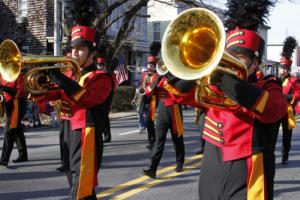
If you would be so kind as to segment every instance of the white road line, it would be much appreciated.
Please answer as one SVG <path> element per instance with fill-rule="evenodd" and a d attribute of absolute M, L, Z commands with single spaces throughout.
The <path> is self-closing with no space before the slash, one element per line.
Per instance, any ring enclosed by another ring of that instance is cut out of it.
<path fill-rule="evenodd" d="M 136 130 L 127 132 L 121 133 L 117 134 L 121 136 L 123 135 L 127 135 L 139 132 L 139 130 Z"/>

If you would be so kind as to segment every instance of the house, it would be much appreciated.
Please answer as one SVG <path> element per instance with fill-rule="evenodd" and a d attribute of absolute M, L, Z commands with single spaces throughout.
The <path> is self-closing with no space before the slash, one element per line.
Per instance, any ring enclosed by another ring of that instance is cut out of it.
<path fill-rule="evenodd" d="M 47 36 L 53 36 L 53 0 L 2 0 L 0 3 L 0 18 L 1 22 L 0 27 L 0 36 L 5 39 L 7 38 L 12 39 L 17 42 L 23 52 L 38 54 L 44 53 L 51 52 L 53 48 L 47 40 Z"/>
<path fill-rule="evenodd" d="M 1 12 L 0 13 L 0 37 L 5 39 L 9 38 L 15 40 L 22 52 L 34 54 L 53 54 L 54 16 L 54 0 L 1 0 L 0 5 Z M 134 28 L 130 34 L 129 39 L 125 41 L 124 50 L 125 64 L 133 65 L 137 66 L 141 65 L 142 66 L 147 64 L 147 56 L 149 47 L 149 43 L 147 40 L 147 19 L 143 16 L 147 16 L 147 7 L 143 7 L 136 17 Z M 139 0 L 128 1 L 128 2 L 117 9 L 113 13 L 108 19 L 108 23 L 121 13 L 126 11 L 130 6 Z M 113 39 L 120 28 L 122 18 L 112 25 L 108 31 L 109 38 Z M 70 0 L 60 0 L 63 6 L 63 10 L 67 12 L 67 5 L 73 2 Z M 62 43 L 66 42 L 66 36 L 62 36 Z M 133 73 L 132 80 L 137 79 Z"/>

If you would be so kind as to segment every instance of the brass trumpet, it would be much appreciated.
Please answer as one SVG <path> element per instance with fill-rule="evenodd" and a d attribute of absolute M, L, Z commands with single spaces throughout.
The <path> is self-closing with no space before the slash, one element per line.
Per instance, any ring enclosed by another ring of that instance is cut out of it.
<path fill-rule="evenodd" d="M 22 70 L 26 71 L 24 83 L 26 88 L 30 94 L 35 95 L 45 94 L 49 90 L 56 89 L 55 84 L 51 81 L 46 72 L 52 69 L 59 69 L 64 72 L 71 69 L 75 80 L 79 81 L 80 67 L 76 60 L 68 57 L 47 56 L 33 55 L 21 55 L 21 54 L 16 44 L 11 40 L 7 39 L 2 42 L 0 46 L 0 72 L 4 80 L 11 82 L 16 80 Z"/>
<path fill-rule="evenodd" d="M 139 67 L 131 65 L 127 65 L 127 70 L 134 73 L 135 72 L 139 73 L 140 72 L 142 71 L 142 67 L 139 66 Z"/>
<path fill-rule="evenodd" d="M 187 80 L 198 80 L 198 85 L 195 98 L 200 105 L 206 107 L 216 107 L 220 108 L 229 107 L 234 107 L 238 104 L 226 96 L 221 94 L 221 95 L 212 90 L 209 83 L 211 73 L 218 70 L 238 76 L 241 79 L 247 79 L 247 69 L 245 64 L 225 51 L 225 40 L 226 40 L 224 27 L 219 17 L 211 11 L 203 8 L 193 8 L 183 12 L 169 24 L 164 34 L 162 41 L 162 57 L 165 64 L 171 73 L 179 78 Z"/>

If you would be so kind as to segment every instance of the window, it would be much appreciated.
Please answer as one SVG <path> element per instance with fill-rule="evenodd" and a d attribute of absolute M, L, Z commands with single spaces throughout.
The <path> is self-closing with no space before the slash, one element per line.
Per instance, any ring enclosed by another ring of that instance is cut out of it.
<path fill-rule="evenodd" d="M 27 17 L 28 9 L 28 1 L 26 0 L 18 0 L 18 16 L 23 17 Z"/>
<path fill-rule="evenodd" d="M 139 13 L 137 15 L 135 22 L 135 29 L 138 33 L 139 32 L 141 31 L 142 21 L 142 17 L 141 19 L 142 13 L 142 9 L 140 9 Z"/>
<path fill-rule="evenodd" d="M 29 46 L 22 46 L 22 52 L 25 53 L 29 53 Z"/>
<path fill-rule="evenodd" d="M 160 23 L 155 23 L 153 24 L 154 30 L 154 36 L 153 34 L 154 41 L 160 41 Z"/>

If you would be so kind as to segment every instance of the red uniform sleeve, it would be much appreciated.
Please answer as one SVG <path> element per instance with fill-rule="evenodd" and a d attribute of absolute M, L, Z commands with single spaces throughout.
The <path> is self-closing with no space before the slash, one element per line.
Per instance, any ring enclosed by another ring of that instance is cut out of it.
<path fill-rule="evenodd" d="M 23 75 L 21 75 L 17 78 L 16 83 L 16 91 L 17 89 L 18 96 L 23 97 L 25 97 L 26 98 L 28 94 L 28 93 L 25 87 L 24 80 L 25 76 Z"/>
<path fill-rule="evenodd" d="M 107 75 L 100 74 L 90 79 L 86 80 L 84 84 L 82 89 L 77 93 L 73 95 L 73 99 L 77 102 L 78 105 L 84 108 L 90 108 L 102 103 L 105 101 L 112 91 L 113 87 L 112 83 L 112 79 Z"/>
<path fill-rule="evenodd" d="M 298 80 L 299 81 L 295 81 L 292 87 L 291 93 L 293 96 L 293 103 L 295 103 L 300 100 L 300 81 Z"/>
<path fill-rule="evenodd" d="M 263 123 L 273 123 L 278 121 L 279 120 L 287 114 L 287 101 L 283 94 L 282 93 L 282 87 L 277 84 L 273 82 L 269 82 L 264 85 L 262 94 L 256 103 L 253 110 L 257 118 Z"/>
<path fill-rule="evenodd" d="M 145 94 L 148 95 L 152 95 L 154 93 L 157 86 L 160 81 L 159 77 L 157 73 L 156 73 L 152 75 L 150 79 L 150 82 L 146 85 L 144 86 Z"/>

